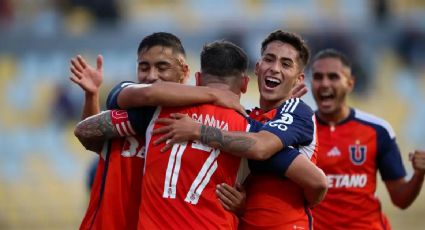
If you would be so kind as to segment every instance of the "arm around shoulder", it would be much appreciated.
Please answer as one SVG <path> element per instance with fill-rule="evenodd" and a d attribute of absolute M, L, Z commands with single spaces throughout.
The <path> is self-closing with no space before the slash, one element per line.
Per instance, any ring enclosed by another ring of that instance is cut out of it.
<path fill-rule="evenodd" d="M 191 105 L 209 103 L 233 109 L 245 115 L 246 115 L 245 109 L 239 102 L 239 96 L 228 90 L 219 89 L 202 86 L 192 86 L 171 82 L 160 82 L 152 84 L 135 84 L 125 87 L 118 96 L 118 104 L 120 108 L 126 109 L 145 106 L 166 106 L 170 107 L 187 106 Z"/>
<path fill-rule="evenodd" d="M 328 188 L 327 179 L 323 171 L 315 165 L 304 155 L 300 154 L 292 163 L 288 168 L 284 175 L 303 188 L 305 197 L 308 202 L 310 206 L 314 206 L 320 203 L 324 198 Z"/>
<path fill-rule="evenodd" d="M 125 109 L 144 106 L 183 106 L 204 103 L 214 103 L 216 100 L 217 94 L 216 90 L 210 88 L 199 86 L 190 86 L 172 82 L 159 82 L 152 84 L 136 84 L 128 86 L 121 91 L 118 97 L 118 103 L 121 108 Z"/>
<path fill-rule="evenodd" d="M 202 143 L 229 153 L 233 155 L 255 160 L 265 160 L 269 158 L 284 147 L 284 146 L 280 139 L 273 134 L 266 131 L 261 131 L 257 133 L 252 133 L 229 131 L 225 131 L 209 126 L 201 125 L 200 132 L 200 139 Z"/>

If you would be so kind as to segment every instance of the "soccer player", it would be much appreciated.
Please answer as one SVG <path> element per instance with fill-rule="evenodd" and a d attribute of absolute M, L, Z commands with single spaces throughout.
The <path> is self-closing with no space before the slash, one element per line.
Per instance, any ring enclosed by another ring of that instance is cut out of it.
<path fill-rule="evenodd" d="M 291 88 L 304 80 L 303 70 L 308 60 L 309 53 L 306 45 L 298 35 L 282 31 L 274 31 L 263 41 L 261 51 L 262 55 L 254 70 L 258 78 L 260 96 L 260 109 L 256 109 L 250 114 L 260 121 L 269 121 L 261 131 L 255 134 L 233 133 L 226 132 L 212 127 L 202 126 L 194 123 L 180 115 L 173 115 L 183 123 L 167 119 L 160 120 L 170 126 L 159 131 L 167 133 L 158 142 L 169 139 L 169 143 L 165 149 L 175 143 L 189 139 L 199 139 L 205 144 L 234 154 L 252 159 L 261 160 L 267 159 L 282 148 L 290 146 L 294 147 L 303 153 L 289 167 L 287 171 L 274 171 L 274 165 L 279 164 L 278 159 L 283 155 L 276 155 L 265 161 L 250 161 L 251 176 L 247 184 L 247 198 L 245 211 L 241 219 L 241 229 L 312 229 L 312 221 L 309 206 L 313 206 L 320 202 L 326 191 L 326 178 L 321 170 L 315 166 L 310 161 L 315 161 L 316 142 L 314 118 L 313 113 L 309 107 L 299 99 L 291 98 Z M 227 204 L 226 199 L 231 199 L 232 194 L 227 194 L 227 198 L 222 196 L 224 204 Z M 233 194 L 238 194 L 235 189 Z"/>
<path fill-rule="evenodd" d="M 121 138 L 116 138 L 109 141 L 101 140 L 95 140 L 85 144 L 86 148 L 99 153 L 100 157 L 90 197 L 90 201 L 84 218 L 79 229 L 136 229 L 138 220 L 138 212 L 140 204 L 140 192 L 142 180 L 144 136 L 130 136 Z M 140 83 L 151 83 L 165 81 L 184 83 L 189 75 L 189 69 L 185 61 L 185 51 L 179 39 L 171 33 L 155 33 L 144 38 L 139 45 L 137 53 L 138 61 L 137 78 Z M 71 61 L 72 81 L 80 85 L 86 92 L 86 98 L 82 118 L 99 112 L 98 92 L 102 78 L 102 57 L 97 57 L 97 69 L 90 67 L 80 55 Z M 133 133 L 124 122 L 120 127 L 123 132 Z M 88 129 L 81 129 L 80 132 L 89 132 L 94 127 L 85 127 Z M 119 105 L 113 105 L 116 109 Z"/>
<path fill-rule="evenodd" d="M 220 204 L 215 194 L 216 185 L 220 183 L 234 184 L 239 176 L 243 176 L 238 173 L 242 163 L 241 158 L 230 155 L 197 142 L 176 143 L 168 153 L 161 153 L 162 146 L 152 144 L 159 137 L 147 135 L 147 149 L 145 167 L 145 172 L 142 189 L 142 204 L 140 212 L 139 228 L 144 229 L 237 229 L 237 220 L 235 215 L 225 210 Z M 201 54 L 201 72 L 196 74 L 197 84 L 207 86 L 201 90 L 228 89 L 237 96 L 246 91 L 249 78 L 245 74 L 248 63 L 246 55 L 240 48 L 229 42 L 221 41 L 206 45 Z M 177 108 L 158 108 L 153 116 L 147 113 L 147 117 L 152 118 L 147 133 L 162 126 L 154 123 L 155 119 L 168 117 L 172 113 L 186 113 L 193 119 L 203 124 L 209 124 L 224 130 L 255 131 L 261 123 L 257 123 L 244 117 L 235 111 L 212 105 L 204 104 L 205 105 Z M 98 128 L 92 131 L 102 133 L 103 137 L 122 135 L 117 130 L 113 130 L 117 121 L 122 122 L 127 118 L 138 132 L 146 132 L 146 119 L 141 119 L 131 115 L 134 111 L 129 110 L 127 116 L 122 116 L 128 112 L 114 110 L 87 119 L 79 123 L 77 128 L 97 124 L 98 120 L 107 119 L 110 127 L 109 132 Z M 279 170 L 283 170 L 299 155 L 298 151 L 288 148 L 284 152 L 286 159 L 278 166 Z M 92 140 L 96 135 L 81 133 L 80 139 Z M 155 84 L 151 86 L 145 85 L 145 88 L 155 87 Z M 120 113 L 119 117 L 114 115 Z"/>
<path fill-rule="evenodd" d="M 410 181 L 405 179 L 406 173 L 402 163 L 400 152 L 396 142 L 394 131 L 388 123 L 384 120 L 349 106 L 346 101 L 347 94 L 351 92 L 355 82 L 351 72 L 351 66 L 345 55 L 335 50 L 327 49 L 317 53 L 312 62 L 312 92 L 318 107 L 316 114 L 318 122 L 317 128 L 320 145 L 317 164 L 323 169 L 328 179 L 329 189 L 325 199 L 313 210 L 314 218 L 314 228 L 318 230 L 345 229 L 391 229 L 390 225 L 382 212 L 380 202 L 375 195 L 377 176 L 378 169 L 394 204 L 400 208 L 404 209 L 411 205 L 419 193 L 424 179 L 425 167 L 425 151 L 414 151 L 412 164 L 415 171 Z"/>

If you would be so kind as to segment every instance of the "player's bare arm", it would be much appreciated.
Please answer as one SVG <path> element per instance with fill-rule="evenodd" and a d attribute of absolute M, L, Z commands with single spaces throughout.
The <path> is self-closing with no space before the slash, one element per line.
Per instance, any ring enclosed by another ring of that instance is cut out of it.
<path fill-rule="evenodd" d="M 290 165 L 285 173 L 285 176 L 302 187 L 304 192 L 304 196 L 310 206 L 312 207 L 320 203 L 324 198 L 327 191 L 327 181 L 326 176 L 322 170 L 315 165 L 304 155 L 300 153 Z"/>
<path fill-rule="evenodd" d="M 206 103 L 210 103 L 224 107 L 233 109 L 245 115 L 246 115 L 246 111 L 239 101 L 239 96 L 227 90 L 215 89 L 209 87 L 199 86 L 191 86 L 170 82 L 160 82 L 149 85 L 145 84 L 137 84 L 129 86 L 122 90 L 118 97 L 118 104 L 121 108 L 126 109 L 145 106 L 165 106 L 174 107 L 183 106 Z"/>
<path fill-rule="evenodd" d="M 101 113 L 90 117 L 89 117 L 82 121 L 78 123 L 74 131 L 75 136 L 79 139 L 80 143 L 88 150 L 97 152 L 101 151 L 104 142 L 109 139 L 117 137 L 121 137 L 118 131 L 113 124 L 111 118 L 111 111 L 105 111 Z"/>
<path fill-rule="evenodd" d="M 165 125 L 167 125 L 156 130 L 153 134 L 165 134 L 155 141 L 155 145 L 169 140 L 166 145 L 161 151 L 165 151 L 172 147 L 176 143 L 191 140 L 199 140 L 204 144 L 214 148 L 217 148 L 223 151 L 231 153 L 233 155 L 256 160 L 265 160 L 269 158 L 284 147 L 284 146 L 280 139 L 273 134 L 266 131 L 261 131 L 257 133 L 233 132 L 224 131 L 214 127 L 202 125 L 194 121 L 186 115 L 180 114 L 173 114 L 171 118 L 161 118 L 156 121 Z"/>
<path fill-rule="evenodd" d="M 97 58 L 96 68 L 91 67 L 81 55 L 77 55 L 76 57 L 71 59 L 71 64 L 70 69 L 71 73 L 70 80 L 81 87 L 85 93 L 85 98 L 82 115 L 82 120 L 88 117 L 100 113 L 99 99 L 99 95 L 100 87 L 102 83 L 103 79 L 102 64 L 103 66 L 103 58 L 100 54 Z"/>
<path fill-rule="evenodd" d="M 209 87 L 197 86 L 189 86 L 171 82 L 159 82 L 151 85 L 143 84 L 137 84 L 129 86 L 122 90 L 118 97 L 118 103 L 121 108 L 126 109 L 144 106 L 170 106 L 174 107 L 191 105 L 195 104 L 210 103 L 220 106 L 233 109 L 245 115 L 247 115 L 244 107 L 240 104 L 240 100 L 239 96 L 227 90 L 215 89 Z M 304 83 L 295 86 L 292 92 L 292 97 L 301 97 L 307 93 L 307 88 Z"/>
<path fill-rule="evenodd" d="M 412 204 L 419 194 L 421 190 L 424 179 L 425 169 L 425 151 L 417 150 L 415 152 L 410 154 L 410 158 L 414 171 L 413 175 L 410 180 L 403 178 L 396 180 L 390 180 L 384 182 L 390 195 L 392 202 L 398 207 L 402 209 L 406 209 Z"/>

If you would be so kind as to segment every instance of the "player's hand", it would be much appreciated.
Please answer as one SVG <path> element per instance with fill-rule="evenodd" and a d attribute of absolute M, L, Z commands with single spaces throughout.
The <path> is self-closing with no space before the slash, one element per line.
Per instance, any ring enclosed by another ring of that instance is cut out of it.
<path fill-rule="evenodd" d="M 293 87 L 291 91 L 291 96 L 294 98 L 300 98 L 305 95 L 308 91 L 307 87 L 304 82 L 299 84 L 298 84 Z"/>
<path fill-rule="evenodd" d="M 216 89 L 215 89 L 211 92 L 213 92 L 215 99 L 213 103 L 215 105 L 223 107 L 232 109 L 240 113 L 245 116 L 248 116 L 245 109 L 240 103 L 240 96 L 228 90 Z"/>
<path fill-rule="evenodd" d="M 416 171 L 423 174 L 424 172 L 425 174 L 425 151 L 421 150 L 415 150 L 415 152 L 413 153 L 409 153 L 409 158 L 412 162 L 412 166 L 414 169 Z"/>
<path fill-rule="evenodd" d="M 162 124 L 165 126 L 155 129 L 152 134 L 154 135 L 161 134 L 165 134 L 153 142 L 157 145 L 163 142 L 166 142 L 166 146 L 161 149 L 161 152 L 167 151 L 169 149 L 176 143 L 179 143 L 191 140 L 195 140 L 199 139 L 200 134 L 200 130 L 201 124 L 196 122 L 187 115 L 178 113 L 170 114 L 170 118 L 160 118 L 156 120 L 156 123 Z"/>
<path fill-rule="evenodd" d="M 216 185 L 216 193 L 220 202 L 223 206 L 226 209 L 232 212 L 233 212 L 239 216 L 242 215 L 245 207 L 246 195 L 246 193 L 244 189 L 240 184 L 236 184 L 236 186 L 232 187 L 224 183 Z"/>
<path fill-rule="evenodd" d="M 103 64 L 103 57 L 99 54 L 96 61 L 96 69 L 86 63 L 88 62 L 83 59 L 81 55 L 77 55 L 76 57 L 71 59 L 71 64 L 70 68 L 71 74 L 70 80 L 77 84 L 87 93 L 93 94 L 98 93 L 101 85 L 103 81 L 103 72 L 102 68 Z"/>

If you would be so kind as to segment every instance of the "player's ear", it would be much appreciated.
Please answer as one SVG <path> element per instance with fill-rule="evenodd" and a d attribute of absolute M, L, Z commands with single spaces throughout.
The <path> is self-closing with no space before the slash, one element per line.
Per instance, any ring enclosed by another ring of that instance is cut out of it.
<path fill-rule="evenodd" d="M 196 82 L 196 86 L 202 86 L 202 76 L 201 72 L 196 72 L 195 75 Z"/>
<path fill-rule="evenodd" d="M 187 80 L 188 81 L 190 74 L 190 69 L 188 65 L 187 64 L 183 64 L 182 68 L 183 74 L 182 78 L 180 82 L 184 84 L 186 84 Z"/>
<path fill-rule="evenodd" d="M 244 75 L 241 80 L 242 81 L 241 84 L 241 91 L 242 93 L 246 93 L 248 88 L 249 81 L 250 79 L 248 75 L 244 74 Z"/>
<path fill-rule="evenodd" d="M 305 75 L 303 71 L 298 75 L 296 82 L 296 84 L 300 84 L 304 82 L 305 78 Z"/>
<path fill-rule="evenodd" d="M 355 77 L 350 75 L 349 77 L 348 75 L 348 80 L 347 84 L 348 84 L 349 91 L 350 93 L 353 89 L 355 84 Z"/>
<path fill-rule="evenodd" d="M 255 66 L 254 71 L 255 74 L 258 78 L 259 68 L 259 62 L 257 62 Z"/>

